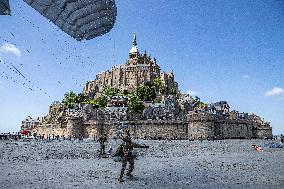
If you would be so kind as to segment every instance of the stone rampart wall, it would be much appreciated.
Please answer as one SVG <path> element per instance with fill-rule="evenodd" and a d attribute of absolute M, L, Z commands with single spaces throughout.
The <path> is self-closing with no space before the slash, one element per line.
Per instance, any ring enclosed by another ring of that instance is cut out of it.
<path fill-rule="evenodd" d="M 273 134 L 272 136 L 272 130 L 271 126 L 270 128 L 263 128 L 259 127 L 255 129 L 254 132 L 254 138 L 264 139 L 265 138 L 272 138 Z"/>
<path fill-rule="evenodd" d="M 44 125 L 41 125 L 33 129 L 33 132 L 36 133 L 38 134 L 36 135 L 44 135 L 45 137 L 45 138 L 49 135 L 50 135 L 53 136 L 51 135 L 57 136 L 57 135 L 61 136 L 65 135 L 66 136 L 68 135 L 67 128 L 61 128 L 59 125 L 55 124 L 48 124 Z"/>
<path fill-rule="evenodd" d="M 182 139 L 188 139 L 188 125 L 186 122 L 170 121 L 130 121 L 124 128 L 130 131 L 131 136 L 135 138 L 154 139 Z M 84 125 L 84 136 L 89 138 L 98 137 L 103 134 L 107 135 L 108 137 L 112 138 L 116 137 L 118 132 L 122 130 L 122 122 L 99 122 L 93 121 L 95 122 L 89 122 Z"/>
<path fill-rule="evenodd" d="M 107 121 L 109 122 L 91 120 L 86 122 L 79 118 L 69 118 L 68 121 L 67 128 L 62 128 L 58 125 L 46 125 L 38 127 L 33 131 L 39 134 L 49 135 L 48 134 L 71 136 L 82 136 L 86 138 L 97 138 L 102 135 L 106 135 L 110 138 L 116 137 L 118 132 L 122 131 L 122 127 L 129 130 L 132 137 L 136 138 L 151 139 L 197 139 L 204 138 L 202 139 L 213 138 L 221 139 L 242 138 L 272 138 L 272 129 L 268 126 L 260 126 L 253 122 L 245 120 L 220 119 L 216 120 L 213 116 L 204 114 L 200 115 L 196 114 L 189 116 L 187 121 L 165 120 L 141 120 L 124 122 L 114 121 Z"/>
<path fill-rule="evenodd" d="M 252 123 L 247 121 L 233 120 L 221 120 L 215 122 L 215 136 L 220 139 L 241 138 L 253 138 L 253 125 Z"/>

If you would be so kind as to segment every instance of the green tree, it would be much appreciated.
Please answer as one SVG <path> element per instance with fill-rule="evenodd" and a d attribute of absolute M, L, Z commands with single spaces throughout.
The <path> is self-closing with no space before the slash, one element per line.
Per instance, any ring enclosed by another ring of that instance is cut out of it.
<path fill-rule="evenodd" d="M 73 109 L 77 103 L 80 103 L 80 99 L 78 95 L 72 91 L 68 92 L 64 94 L 64 98 L 62 102 L 67 108 Z"/>
<path fill-rule="evenodd" d="M 163 80 L 159 77 L 158 77 L 154 79 L 153 82 L 153 83 L 156 88 L 157 92 L 162 93 L 164 93 L 165 89 L 165 84 Z"/>
<path fill-rule="evenodd" d="M 79 101 L 80 103 L 84 103 L 88 101 L 88 97 L 85 95 L 81 93 L 78 94 Z"/>
<path fill-rule="evenodd" d="M 172 87 L 170 90 L 170 95 L 176 96 L 177 95 L 177 91 L 176 87 Z"/>
<path fill-rule="evenodd" d="M 106 96 L 101 96 L 97 97 L 94 99 L 89 100 L 87 103 L 92 105 L 93 107 L 98 108 L 105 108 L 107 105 L 108 100 Z"/>
<path fill-rule="evenodd" d="M 154 84 L 149 82 L 146 82 L 145 84 L 138 87 L 136 92 L 138 97 L 139 97 L 140 100 L 145 101 L 153 101 L 155 100 L 157 96 Z"/>
<path fill-rule="evenodd" d="M 195 96 L 194 100 L 193 101 L 195 105 L 196 108 L 204 108 L 209 105 L 205 103 L 203 102 L 202 102 L 198 96 Z"/>
<path fill-rule="evenodd" d="M 134 94 L 130 94 L 128 97 L 129 101 L 127 102 L 129 103 L 128 106 L 130 111 L 136 113 L 142 114 L 145 108 L 144 104 L 143 103 L 139 98 L 138 96 Z"/>
<path fill-rule="evenodd" d="M 104 89 L 103 94 L 103 95 L 109 97 L 107 98 L 112 98 L 110 97 L 121 95 L 121 93 L 120 89 L 112 87 L 108 87 Z"/>

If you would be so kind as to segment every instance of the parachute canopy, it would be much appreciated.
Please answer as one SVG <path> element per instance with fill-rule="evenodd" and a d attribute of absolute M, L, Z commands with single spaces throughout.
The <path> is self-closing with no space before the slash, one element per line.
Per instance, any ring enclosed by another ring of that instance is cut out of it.
<path fill-rule="evenodd" d="M 104 35 L 110 31 L 113 27 L 116 19 L 117 13 L 117 8 L 114 0 L 23 0 L 28 4 L 59 27 L 63 31 L 79 41 L 92 39 L 98 36 Z"/>
<path fill-rule="evenodd" d="M 0 15 L 10 15 L 11 12 L 9 4 L 9 0 L 0 0 Z"/>

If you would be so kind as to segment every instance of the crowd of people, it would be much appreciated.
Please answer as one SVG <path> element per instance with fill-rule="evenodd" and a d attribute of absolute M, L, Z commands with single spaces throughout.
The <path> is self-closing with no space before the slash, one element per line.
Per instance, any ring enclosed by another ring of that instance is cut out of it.
<path fill-rule="evenodd" d="M 63 135 L 59 136 L 61 135 L 49 134 L 37 134 L 35 133 L 32 135 L 34 139 L 41 140 L 50 140 L 48 141 L 53 140 L 77 140 L 82 141 L 84 139 L 83 135 L 75 136 L 68 135 L 68 136 Z"/>
<path fill-rule="evenodd" d="M 0 140 L 18 140 L 22 138 L 22 136 L 20 132 L 16 132 L 15 134 L 15 132 L 11 133 L 10 132 L 8 133 L 0 133 Z"/>
<path fill-rule="evenodd" d="M 82 136 L 74 136 L 68 135 L 70 136 L 61 135 L 63 136 L 51 134 L 39 134 L 39 135 L 35 133 L 30 133 L 24 134 L 20 132 L 16 132 L 10 133 L 10 132 L 8 133 L 0 133 L 0 140 L 15 140 L 24 139 L 29 138 L 27 139 L 44 140 L 79 140 L 79 141 L 83 140 L 84 137 Z"/>
<path fill-rule="evenodd" d="M 63 135 L 47 134 L 43 134 L 31 133 L 23 134 L 20 132 L 15 132 L 9 133 L 11 132 L 7 133 L 0 133 L 0 140 L 17 140 L 22 139 L 27 137 L 31 137 L 38 140 L 77 140 L 81 141 L 84 139 L 83 135 L 75 136 L 67 135 L 69 136 Z M 282 133 L 280 136 L 274 136 L 271 138 L 269 139 L 275 140 L 279 140 L 280 138 L 281 143 L 284 143 L 284 137 Z M 200 141 L 206 140 L 211 141 L 217 140 L 217 138 L 209 138 L 211 137 L 203 138 L 201 137 L 197 139 Z M 170 141 L 174 140 L 182 140 L 182 138 L 167 138 L 165 139 Z M 102 142 L 102 139 L 100 138 L 97 139 L 95 135 L 94 137 L 94 141 Z M 162 138 L 152 138 L 152 140 L 162 140 Z M 247 140 L 251 140 L 251 138 L 246 138 Z M 240 140 L 245 140 L 245 138 L 243 138 Z M 225 139 L 224 137 L 223 141 Z"/>

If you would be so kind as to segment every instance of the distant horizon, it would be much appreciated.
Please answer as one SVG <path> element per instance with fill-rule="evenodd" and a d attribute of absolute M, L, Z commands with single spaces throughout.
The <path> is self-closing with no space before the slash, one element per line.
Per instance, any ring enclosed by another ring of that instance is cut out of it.
<path fill-rule="evenodd" d="M 53 101 L 61 101 L 65 92 L 72 91 L 80 93 L 87 81 L 94 79 L 96 74 L 103 70 L 109 70 L 112 66 L 122 64 L 127 57 L 131 46 L 133 33 L 136 32 L 138 45 L 140 52 L 146 51 L 156 59 L 162 70 L 173 70 L 181 91 L 200 97 L 202 101 L 207 102 L 227 101 L 231 108 L 240 112 L 255 113 L 271 123 L 273 134 L 279 135 L 284 133 L 283 107 L 284 103 L 284 54 L 283 50 L 284 40 L 284 2 L 278 1 L 253 1 L 249 2 L 242 0 L 235 2 L 218 1 L 214 2 L 209 0 L 199 1 L 175 0 L 171 1 L 161 0 L 153 2 L 141 0 L 133 1 L 129 0 L 117 1 L 118 15 L 115 26 L 108 34 L 88 41 L 78 42 L 63 32 L 22 1 L 17 0 L 10 2 L 13 16 L 0 16 L 0 28 L 4 28 L 0 33 L 0 59 L 9 65 L 14 65 L 27 79 L 12 71 L 0 61 L 0 132 L 16 132 L 20 130 L 21 121 L 28 117 L 41 117 L 47 114 L 49 106 Z"/>

